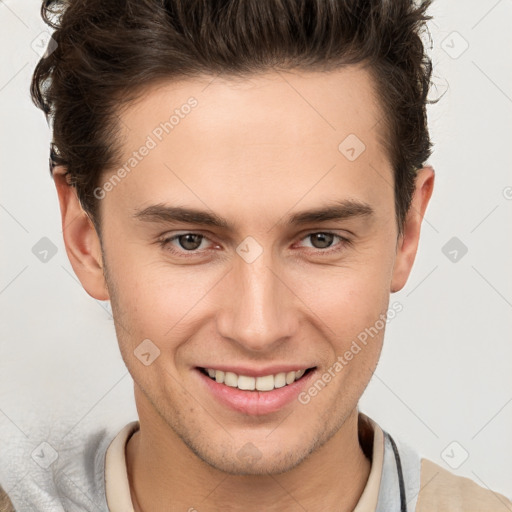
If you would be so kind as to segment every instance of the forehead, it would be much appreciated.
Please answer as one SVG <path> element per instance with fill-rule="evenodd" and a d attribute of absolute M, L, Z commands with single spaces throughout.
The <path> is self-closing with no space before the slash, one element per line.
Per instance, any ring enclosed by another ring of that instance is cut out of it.
<path fill-rule="evenodd" d="M 138 208 L 152 204 L 190 200 L 199 206 L 202 198 L 219 207 L 230 199 L 233 204 L 244 194 L 238 206 L 257 198 L 260 207 L 266 203 L 274 205 L 282 199 L 283 207 L 290 208 L 299 200 L 314 205 L 328 192 L 333 200 L 348 197 L 368 202 L 377 201 L 383 183 L 393 183 L 387 156 L 379 142 L 382 116 L 373 83 L 367 70 L 360 67 L 348 67 L 331 72 L 272 72 L 241 78 L 211 76 L 163 83 L 147 88 L 137 101 L 120 111 L 124 165 L 144 145 L 152 147 L 136 163 L 122 187 L 125 192 L 123 200 L 139 198 Z M 392 195 L 388 189 L 384 195 L 387 201 Z"/>
<path fill-rule="evenodd" d="M 223 137 L 236 138 L 245 145 L 257 143 L 271 143 L 279 133 L 279 143 L 286 139 L 290 144 L 307 141 L 313 143 L 326 138 L 335 141 L 351 132 L 361 137 L 370 135 L 367 131 L 376 129 L 382 116 L 374 85 L 369 71 L 361 66 L 349 66 L 333 71 L 326 72 L 282 71 L 269 72 L 241 77 L 204 76 L 176 81 L 163 81 L 145 89 L 137 101 L 124 108 L 120 116 L 123 122 L 121 127 L 130 142 L 130 131 L 150 133 L 158 123 L 168 120 L 174 112 L 184 106 L 191 97 L 197 99 L 197 107 L 193 108 L 193 117 L 185 123 L 199 135 L 206 133 L 219 139 Z M 188 128 L 181 126 L 173 135 Z"/>

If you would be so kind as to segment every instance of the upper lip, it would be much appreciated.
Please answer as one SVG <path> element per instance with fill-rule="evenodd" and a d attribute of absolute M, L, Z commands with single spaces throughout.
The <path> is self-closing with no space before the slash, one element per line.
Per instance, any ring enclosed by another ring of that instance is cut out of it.
<path fill-rule="evenodd" d="M 305 370 L 316 367 L 315 365 L 298 363 L 300 364 L 282 364 L 269 366 L 262 368 L 253 368 L 237 365 L 228 365 L 222 364 L 216 365 L 216 364 L 200 366 L 199 368 L 219 370 L 225 372 L 231 372 L 240 375 L 255 377 L 273 375 L 280 373 L 287 373 L 292 371 Z"/>

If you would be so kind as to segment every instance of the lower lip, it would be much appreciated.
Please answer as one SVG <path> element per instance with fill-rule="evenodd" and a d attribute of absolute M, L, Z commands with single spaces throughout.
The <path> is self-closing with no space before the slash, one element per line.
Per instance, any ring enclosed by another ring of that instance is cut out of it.
<path fill-rule="evenodd" d="M 289 385 L 269 391 L 250 391 L 242 390 L 219 383 L 212 379 L 196 368 L 195 370 L 210 393 L 216 397 L 218 401 L 236 411 L 245 414 L 255 416 L 269 414 L 278 411 L 295 400 L 301 392 L 309 383 L 315 374 L 317 370 L 312 370 L 298 380 Z"/>

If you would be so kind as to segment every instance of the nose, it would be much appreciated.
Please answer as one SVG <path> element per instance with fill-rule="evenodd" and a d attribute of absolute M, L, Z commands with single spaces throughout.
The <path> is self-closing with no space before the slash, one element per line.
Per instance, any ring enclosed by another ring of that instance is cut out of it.
<path fill-rule="evenodd" d="M 217 316 L 217 327 L 220 335 L 247 350 L 257 352 L 270 352 L 288 339 L 292 338 L 296 334 L 298 323 L 298 316 L 294 309 L 294 302 L 296 298 L 285 279 L 282 265 L 275 264 L 270 250 L 265 250 L 256 260 L 249 263 L 242 258 L 236 258 L 232 270 L 223 281 L 222 293 L 225 297 L 222 301 L 223 306 Z"/>

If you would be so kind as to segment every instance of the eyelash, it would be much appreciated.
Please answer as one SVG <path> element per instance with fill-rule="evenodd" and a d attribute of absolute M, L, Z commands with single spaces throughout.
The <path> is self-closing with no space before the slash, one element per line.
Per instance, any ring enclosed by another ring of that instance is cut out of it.
<path fill-rule="evenodd" d="M 191 251 L 171 249 L 169 248 L 169 244 L 173 241 L 185 235 L 197 235 L 202 237 L 201 242 L 204 240 L 209 240 L 206 236 L 200 233 L 192 232 L 185 232 L 158 240 L 161 247 L 175 255 L 186 258 L 196 256 L 202 252 L 196 249 Z M 323 249 L 314 249 L 313 252 L 319 254 L 327 255 L 341 251 L 344 247 L 352 245 L 352 241 L 333 232 L 329 231 L 315 231 L 307 234 L 302 237 L 301 240 L 307 239 L 309 237 L 316 234 L 321 234 L 332 235 L 340 240 L 340 243 L 334 246 Z"/>

